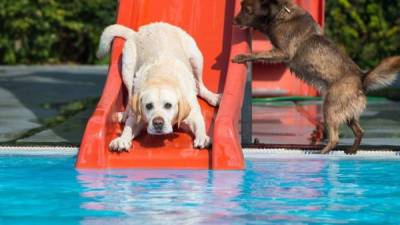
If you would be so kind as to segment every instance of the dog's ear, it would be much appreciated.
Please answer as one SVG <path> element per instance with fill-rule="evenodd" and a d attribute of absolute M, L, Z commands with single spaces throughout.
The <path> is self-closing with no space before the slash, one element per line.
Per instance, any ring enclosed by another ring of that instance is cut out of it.
<path fill-rule="evenodd" d="M 142 116 L 142 114 L 141 103 L 139 94 L 134 94 L 132 98 L 131 98 L 129 102 L 129 106 L 130 106 L 132 110 L 135 115 L 137 121 L 140 121 Z"/>
<path fill-rule="evenodd" d="M 268 8 L 268 9 L 272 6 L 274 6 L 281 5 L 280 0 L 260 0 L 260 2 L 261 8 L 265 9 Z"/>
<path fill-rule="evenodd" d="M 282 5 L 290 3 L 292 3 L 292 0 L 260 0 L 260 1 L 262 5 L 271 4 L 275 4 Z"/>
<path fill-rule="evenodd" d="M 191 107 L 188 101 L 182 96 L 181 96 L 178 102 L 178 106 L 177 121 L 178 127 L 179 127 L 181 122 L 190 115 Z"/>
<path fill-rule="evenodd" d="M 260 0 L 260 2 L 262 5 L 271 4 L 271 2 L 274 3 L 278 0 Z"/>
<path fill-rule="evenodd" d="M 274 0 L 277 4 L 282 5 L 286 5 L 292 3 L 292 0 Z"/>

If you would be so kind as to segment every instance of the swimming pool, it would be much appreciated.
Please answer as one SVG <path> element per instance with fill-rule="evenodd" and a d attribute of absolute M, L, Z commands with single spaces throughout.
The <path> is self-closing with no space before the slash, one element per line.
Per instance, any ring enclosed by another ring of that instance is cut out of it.
<path fill-rule="evenodd" d="M 76 171 L 74 167 L 75 157 L 71 156 L 0 156 L 0 224 L 351 224 L 400 224 L 400 161 L 392 160 L 338 160 L 326 158 L 316 159 L 248 159 L 246 171 L 196 171 L 124 170 Z"/>

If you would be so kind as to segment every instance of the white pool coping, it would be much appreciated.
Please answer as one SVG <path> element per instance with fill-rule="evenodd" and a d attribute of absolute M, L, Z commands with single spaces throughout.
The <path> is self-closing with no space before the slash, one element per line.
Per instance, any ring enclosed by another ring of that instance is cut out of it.
<path fill-rule="evenodd" d="M 0 155 L 58 155 L 73 156 L 77 155 L 79 148 L 77 147 L 69 147 L 49 146 L 0 146 Z"/>
<path fill-rule="evenodd" d="M 361 150 L 355 155 L 347 155 L 342 151 L 332 151 L 331 153 L 324 155 L 319 153 L 319 151 L 312 150 L 308 151 L 307 150 L 285 149 L 245 149 L 243 150 L 245 158 L 252 159 L 328 159 L 332 160 L 339 159 L 337 160 L 350 159 L 355 159 L 360 160 L 364 159 L 369 160 L 394 160 L 400 160 L 400 152 L 385 150 Z"/>
<path fill-rule="evenodd" d="M 361 150 L 355 155 L 347 155 L 342 151 L 334 151 L 329 154 L 325 155 L 318 154 L 318 151 L 310 151 L 290 149 L 253 149 L 246 148 L 242 150 L 246 159 L 365 159 L 369 160 L 374 159 L 392 159 L 400 160 L 400 152 L 396 151 L 369 150 Z M 79 148 L 77 147 L 68 147 L 46 146 L 0 146 L 0 155 L 50 155 L 73 156 L 77 155 Z"/>

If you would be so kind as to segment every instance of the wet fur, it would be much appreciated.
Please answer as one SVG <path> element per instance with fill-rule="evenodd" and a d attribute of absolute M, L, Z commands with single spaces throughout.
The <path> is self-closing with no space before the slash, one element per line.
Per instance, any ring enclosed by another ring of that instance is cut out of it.
<path fill-rule="evenodd" d="M 348 154 L 356 154 L 364 134 L 358 119 L 366 106 L 366 91 L 383 87 L 395 80 L 400 70 L 400 56 L 388 58 L 382 61 L 380 65 L 368 73 L 363 73 L 357 64 L 346 54 L 338 49 L 333 42 L 324 36 L 321 28 L 306 11 L 289 0 L 244 0 L 239 14 L 235 19 L 235 24 L 243 28 L 251 27 L 260 31 L 269 38 L 274 48 L 270 51 L 246 55 L 237 55 L 232 62 L 243 63 L 250 61 L 255 61 L 267 63 L 285 63 L 295 74 L 299 78 L 319 89 L 324 98 L 323 109 L 325 123 L 329 136 L 329 142 L 321 152 L 327 154 L 339 143 L 339 126 L 345 122 L 355 134 L 355 140 L 353 146 L 345 151 Z"/>
<path fill-rule="evenodd" d="M 211 143 L 211 139 L 207 134 L 204 118 L 197 97 L 201 97 L 213 106 L 217 106 L 222 95 L 211 92 L 204 84 L 202 79 L 203 65 L 203 56 L 194 39 L 181 28 L 165 23 L 153 23 L 142 26 L 136 31 L 118 24 L 111 25 L 106 28 L 101 36 L 97 55 L 101 57 L 109 53 L 113 39 L 118 36 L 125 39 L 124 47 L 122 53 L 122 78 L 128 92 L 129 104 L 124 113 L 119 113 L 115 116 L 124 124 L 124 128 L 120 136 L 111 141 L 109 145 L 110 150 L 117 151 L 129 151 L 132 146 L 132 140 L 138 136 L 143 129 L 147 128 L 147 133 L 154 135 L 162 135 L 172 133 L 175 124 L 185 123 L 194 134 L 193 147 L 201 149 L 208 147 Z"/>

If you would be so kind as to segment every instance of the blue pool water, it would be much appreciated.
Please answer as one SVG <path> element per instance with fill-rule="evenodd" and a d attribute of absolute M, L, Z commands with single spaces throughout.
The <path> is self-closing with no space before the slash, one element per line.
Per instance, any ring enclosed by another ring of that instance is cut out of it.
<path fill-rule="evenodd" d="M 298 159 L 248 160 L 246 171 L 178 171 L 140 170 L 78 171 L 73 168 L 75 157 L 4 156 L 0 156 L 0 224 L 175 224 L 365 224 L 400 224 L 400 161 L 340 160 L 318 159 Z"/>

